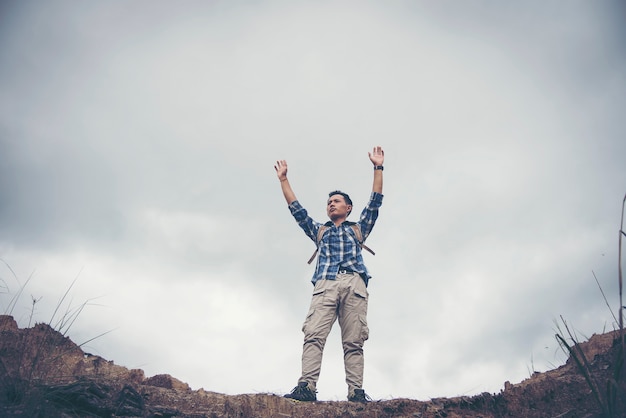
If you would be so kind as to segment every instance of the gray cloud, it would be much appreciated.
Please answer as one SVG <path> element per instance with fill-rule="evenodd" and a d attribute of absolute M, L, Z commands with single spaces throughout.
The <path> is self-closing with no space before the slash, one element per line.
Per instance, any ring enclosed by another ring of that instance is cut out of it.
<path fill-rule="evenodd" d="M 505 380 L 518 381 L 528 376 L 529 365 L 541 370 L 564 361 L 553 338 L 554 319 L 562 315 L 587 335 L 613 323 L 590 272 L 594 269 L 613 307 L 616 302 L 617 231 L 623 190 L 625 148 L 622 118 L 626 88 L 619 8 L 615 3 L 555 2 L 515 5 L 492 2 L 393 3 L 191 2 L 182 8 L 167 2 L 111 2 L 99 4 L 59 1 L 40 5 L 3 5 L 0 47 L 0 255 L 23 280 L 34 270 L 30 293 L 44 296 L 36 312 L 44 321 L 65 286 L 79 273 L 74 300 L 98 298 L 83 314 L 71 337 L 84 341 L 103 330 L 117 330 L 89 344 L 89 349 L 128 367 L 143 367 L 147 374 L 169 373 L 197 387 L 229 393 L 290 390 L 299 372 L 300 327 L 308 304 L 311 269 L 305 263 L 314 248 L 290 216 L 271 167 L 276 159 L 287 159 L 297 196 L 315 218 L 323 221 L 325 194 L 338 188 L 349 192 L 358 208 L 365 204 L 372 186 L 367 150 L 380 143 L 386 150 L 385 199 L 378 222 L 368 242 L 378 253 L 366 260 L 372 273 L 366 389 L 373 397 L 407 396 L 420 398 L 499 390 Z M 341 356 L 336 329 L 329 340 L 319 387 L 321 399 L 344 399 Z M 30 301 L 24 300 L 14 313 L 23 320 Z M 4 270 L 1 277 L 14 289 L 17 284 Z M 0 308 L 6 309 L 8 294 L 0 294 Z"/>

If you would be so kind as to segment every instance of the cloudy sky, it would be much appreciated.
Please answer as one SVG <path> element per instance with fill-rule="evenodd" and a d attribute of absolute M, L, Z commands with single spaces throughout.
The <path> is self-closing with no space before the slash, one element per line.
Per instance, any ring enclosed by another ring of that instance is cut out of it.
<path fill-rule="evenodd" d="M 367 243 L 377 254 L 364 254 L 371 274 L 365 389 L 375 400 L 401 396 L 417 399 L 501 391 L 505 381 L 516 382 L 564 363 L 565 357 L 554 340 L 555 322 L 562 315 L 582 339 L 615 327 L 615 321 L 594 280 L 594 271 L 617 316 L 617 247 L 621 205 L 626 189 L 626 37 L 624 4 L 617 1 L 437 1 L 358 2 L 232 1 L 3 1 L 0 9 L 0 312 L 13 314 L 22 326 L 28 326 L 32 298 L 36 298 L 34 321 L 56 323 L 64 314 L 88 302 L 68 334 L 79 345 L 107 331 L 82 349 L 150 375 L 168 373 L 198 388 L 224 393 L 289 392 L 299 378 L 303 320 L 310 300 L 312 267 L 305 263 L 315 248 L 288 213 L 272 164 L 286 158 L 295 193 L 314 218 L 324 222 L 326 193 L 337 188 L 351 193 L 358 213 L 371 192 L 372 168 L 366 153 L 379 144 L 386 150 L 384 198 L 378 222 Z M 328 340 L 318 390 L 322 400 L 346 399 L 338 325 Z M 67 299 L 59 301 L 76 278 Z M 16 304 L 10 302 L 27 283 Z"/>

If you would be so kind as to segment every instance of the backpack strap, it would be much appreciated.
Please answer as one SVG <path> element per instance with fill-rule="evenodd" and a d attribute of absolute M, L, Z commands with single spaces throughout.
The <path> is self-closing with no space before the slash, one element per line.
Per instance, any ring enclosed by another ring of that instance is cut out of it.
<path fill-rule="evenodd" d="M 362 249 L 364 249 L 371 253 L 373 255 L 375 255 L 375 252 L 365 245 L 364 242 L 360 228 L 358 224 L 355 223 L 350 225 L 354 232 L 358 242 Z"/>
<path fill-rule="evenodd" d="M 307 263 L 310 264 L 315 258 L 318 252 L 320 243 L 323 235 L 325 231 L 329 228 L 327 225 L 321 225 L 318 231 L 318 233 L 316 239 L 316 245 L 317 247 L 315 251 L 308 261 Z"/>
<path fill-rule="evenodd" d="M 352 223 L 350 226 L 354 233 L 358 243 L 361 248 L 366 250 L 372 254 L 372 255 L 376 255 L 374 251 L 364 244 L 361 231 L 359 225 L 356 223 Z M 319 249 L 319 245 L 322 239 L 323 234 L 329 227 L 326 225 L 321 225 L 318 232 L 316 239 L 316 243 L 317 247 L 315 251 L 308 261 L 307 263 L 310 264 L 314 260 L 317 255 Z"/>

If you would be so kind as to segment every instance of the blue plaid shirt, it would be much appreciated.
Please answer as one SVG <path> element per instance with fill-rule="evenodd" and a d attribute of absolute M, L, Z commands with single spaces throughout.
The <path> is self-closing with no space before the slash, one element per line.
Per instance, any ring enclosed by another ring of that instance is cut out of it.
<path fill-rule="evenodd" d="M 312 280 L 313 284 L 322 279 L 335 280 L 340 267 L 349 268 L 361 275 L 367 285 L 370 276 L 364 264 L 362 256 L 361 249 L 353 230 L 350 226 L 355 223 L 344 221 L 340 226 L 336 226 L 330 221 L 325 224 L 318 223 L 311 218 L 301 204 L 296 200 L 289 205 L 290 212 L 309 238 L 317 244 L 317 236 L 319 229 L 322 225 L 329 226 L 320 240 L 316 268 Z M 361 230 L 363 242 L 368 237 L 378 216 L 378 210 L 382 203 L 383 194 L 372 192 L 368 203 L 361 213 L 358 223 Z"/>

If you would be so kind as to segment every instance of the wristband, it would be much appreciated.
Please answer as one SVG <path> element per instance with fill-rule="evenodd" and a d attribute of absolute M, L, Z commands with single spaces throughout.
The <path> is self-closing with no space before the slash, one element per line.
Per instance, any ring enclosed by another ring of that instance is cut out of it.
<path fill-rule="evenodd" d="M 374 170 L 382 170 L 380 171 L 384 170 L 384 167 L 382 165 L 376 165 L 378 166 L 374 166 Z"/>

